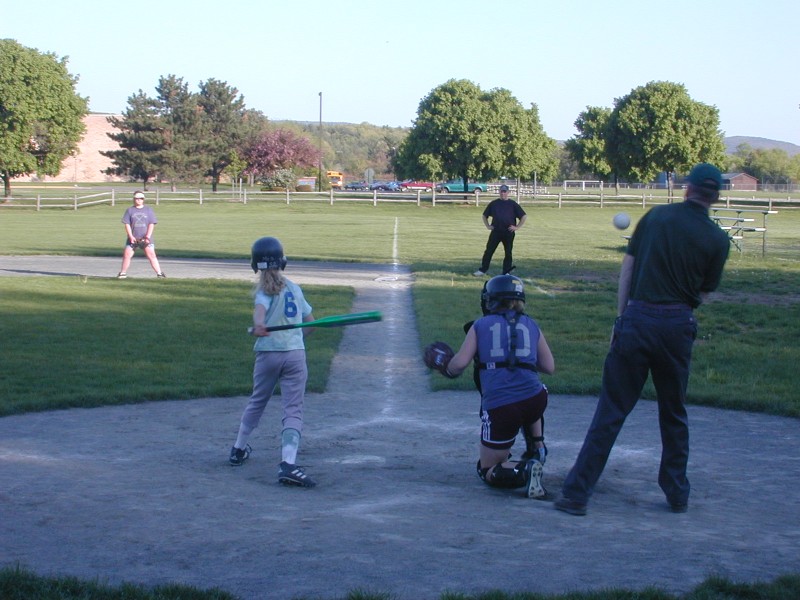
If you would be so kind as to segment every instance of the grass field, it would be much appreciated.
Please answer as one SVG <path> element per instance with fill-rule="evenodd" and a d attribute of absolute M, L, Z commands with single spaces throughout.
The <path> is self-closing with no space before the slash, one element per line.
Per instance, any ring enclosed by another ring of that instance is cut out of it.
<path fill-rule="evenodd" d="M 4 374 L 0 379 L 0 415 L 72 407 L 84 407 L 156 400 L 248 395 L 252 386 L 253 340 L 244 334 L 251 322 L 252 286 L 245 282 L 230 281 L 170 280 L 165 287 L 160 280 L 119 281 L 102 278 L 34 278 L 1 278 L 3 314 L 15 316 L 0 323 Z M 308 349 L 309 371 L 308 391 L 324 392 L 330 364 L 342 335 L 342 329 L 318 329 Z M 347 313 L 353 297 L 352 288 L 308 286 L 304 290 L 312 303 L 325 308 L 325 314 Z"/>
<path fill-rule="evenodd" d="M 70 577 L 57 578 L 41 577 L 23 569 L 15 568 L 0 569 L 0 596 L 5 600 L 131 600 L 237 600 L 236 596 L 219 589 L 202 590 L 178 584 L 151 587 L 128 583 L 117 586 L 110 586 L 94 581 L 83 581 Z M 444 593 L 439 596 L 439 600 L 788 600 L 800 597 L 800 576 L 783 576 L 773 581 L 750 584 L 733 583 L 719 577 L 711 577 L 686 594 L 676 595 L 653 589 L 633 591 L 615 589 L 593 592 L 574 592 L 558 595 L 531 593 L 508 593 L 497 591 L 476 594 Z M 392 600 L 393 595 L 371 592 L 352 591 L 346 595 L 333 600 Z M 294 600 L 305 600 L 297 596 Z"/>
<path fill-rule="evenodd" d="M 0 381 L 3 401 L 0 414 L 35 408 L 37 395 L 30 383 L 48 384 L 35 359 L 44 344 L 57 363 L 70 364 L 77 381 L 81 367 L 93 375 L 102 370 L 114 381 L 126 366 L 126 355 L 139 360 L 138 347 L 159 347 L 175 361 L 205 361 L 230 365 L 222 375 L 207 369 L 201 378 L 172 378 L 165 371 L 162 384 L 139 390 L 132 388 L 122 397 L 108 397 L 107 402 L 194 397 L 209 394 L 242 394 L 248 391 L 249 350 L 234 342 L 242 323 L 249 320 L 248 284 L 169 281 L 169 288 L 155 286 L 157 282 L 139 283 L 94 279 L 84 284 L 69 279 L 1 279 L 3 313 L 16 315 L 2 324 L 4 363 L 14 375 Z M 394 260 L 411 265 L 416 277 L 414 296 L 420 331 L 426 332 L 423 343 L 436 338 L 457 346 L 463 337 L 462 324 L 478 315 L 481 282 L 473 277 L 487 236 L 480 222 L 481 207 L 471 205 L 384 205 L 300 203 L 274 204 L 165 204 L 158 207 L 155 239 L 160 257 L 205 257 L 246 259 L 253 239 L 272 234 L 282 239 L 290 262 L 302 260 L 388 262 Z M 761 257 L 761 239 L 746 240 L 743 254 L 732 250 L 719 293 L 698 311 L 700 329 L 690 384 L 691 402 L 800 417 L 800 407 L 790 374 L 800 355 L 795 341 L 800 333 L 800 211 L 787 210 L 771 216 L 766 256 Z M 557 373 L 547 382 L 554 394 L 596 394 L 599 388 L 601 367 L 615 310 L 616 279 L 626 240 L 610 224 L 617 207 L 533 207 L 515 245 L 517 272 L 527 282 L 528 312 L 538 319 L 556 355 Z M 123 239 L 120 219 L 124 207 L 99 206 L 80 210 L 4 211 L 0 254 L 119 255 Z M 42 408 L 100 401 L 107 380 L 92 390 L 57 385 Z M 131 320 L 142 314 L 165 324 L 127 343 L 120 327 L 103 324 L 111 305 L 114 313 Z M 318 316 L 346 312 L 350 297 L 338 291 L 311 290 Z M 433 389 L 469 389 L 470 381 L 431 378 Z M 312 371 L 325 374 L 337 340 L 335 336 Z M 56 333 L 43 333 L 53 311 L 65 315 Z M 640 207 L 627 207 L 635 222 L 644 213 Z M 84 356 L 114 357 L 99 365 Z M 181 340 L 190 340 L 191 355 Z M 312 389 L 322 389 L 325 376 Z M 43 332 L 33 339 L 29 331 Z"/>

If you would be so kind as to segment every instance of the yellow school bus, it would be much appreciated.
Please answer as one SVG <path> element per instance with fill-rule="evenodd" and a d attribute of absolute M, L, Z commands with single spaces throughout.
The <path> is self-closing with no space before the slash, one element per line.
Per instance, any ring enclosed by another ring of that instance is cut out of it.
<path fill-rule="evenodd" d="M 337 189 L 342 189 L 344 185 L 344 173 L 338 171 L 328 170 L 326 174 L 331 187 Z"/>

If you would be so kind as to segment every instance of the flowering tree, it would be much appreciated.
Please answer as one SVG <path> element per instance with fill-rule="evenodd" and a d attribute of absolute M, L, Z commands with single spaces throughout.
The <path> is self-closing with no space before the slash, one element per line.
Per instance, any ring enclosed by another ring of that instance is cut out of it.
<path fill-rule="evenodd" d="M 280 169 L 286 169 L 311 167 L 319 163 L 319 152 L 308 139 L 285 129 L 279 129 L 271 131 L 266 131 L 259 136 L 243 151 L 243 157 L 248 165 L 246 172 L 257 177 L 264 177 Z"/>

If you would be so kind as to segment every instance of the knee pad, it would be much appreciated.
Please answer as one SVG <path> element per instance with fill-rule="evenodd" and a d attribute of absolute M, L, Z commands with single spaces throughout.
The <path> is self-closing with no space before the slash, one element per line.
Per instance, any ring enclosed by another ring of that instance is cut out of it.
<path fill-rule="evenodd" d="M 526 486 L 525 463 L 519 462 L 515 468 L 508 468 L 504 467 L 500 464 L 496 465 L 491 471 L 491 475 L 486 474 L 483 479 L 489 486 L 506 489 L 514 489 Z"/>

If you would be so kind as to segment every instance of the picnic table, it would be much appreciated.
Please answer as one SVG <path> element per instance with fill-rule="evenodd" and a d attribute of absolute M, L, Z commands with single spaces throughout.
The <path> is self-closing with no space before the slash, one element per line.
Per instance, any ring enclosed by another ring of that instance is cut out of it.
<path fill-rule="evenodd" d="M 777 214 L 777 211 L 765 209 L 719 208 L 712 208 L 710 218 L 717 223 L 720 228 L 728 233 L 729 239 L 739 252 L 743 252 L 745 233 L 752 233 L 760 234 L 762 241 L 762 257 L 766 252 L 767 216 L 771 214 Z M 761 215 L 760 224 L 756 224 L 757 215 Z"/>

